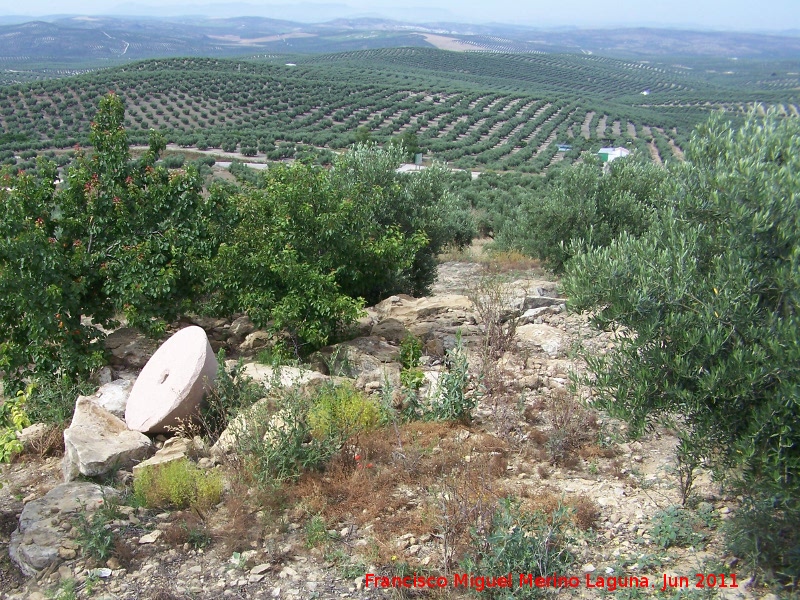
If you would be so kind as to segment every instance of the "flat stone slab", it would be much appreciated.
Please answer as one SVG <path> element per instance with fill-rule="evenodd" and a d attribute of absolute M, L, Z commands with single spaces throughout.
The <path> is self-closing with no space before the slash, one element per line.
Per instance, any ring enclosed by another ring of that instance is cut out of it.
<path fill-rule="evenodd" d="M 11 535 L 9 550 L 10 557 L 27 577 L 33 576 L 54 562 L 60 560 L 59 552 L 63 542 L 71 545 L 75 542 L 69 538 L 68 533 L 72 527 L 72 520 L 77 512 L 84 509 L 89 513 L 99 508 L 105 498 L 113 498 L 118 494 L 114 489 L 87 482 L 73 482 L 59 485 L 40 498 L 27 503 L 24 507 L 19 519 L 19 526 Z"/>
<path fill-rule="evenodd" d="M 474 306 L 472 302 L 466 295 L 450 295 L 416 298 L 405 295 L 391 296 L 378 304 L 373 308 L 382 319 L 395 319 L 406 326 L 421 320 L 434 320 L 444 315 L 451 317 L 463 317 L 467 315 L 471 315 L 474 310 Z"/>
<path fill-rule="evenodd" d="M 79 475 L 92 477 L 103 475 L 113 470 L 128 468 L 151 455 L 153 451 L 152 442 L 145 434 L 129 430 L 123 421 L 92 401 L 90 397 L 81 396 L 77 400 L 72 422 L 69 428 L 64 431 L 65 452 L 62 467 L 65 481 L 70 482 Z"/>
<path fill-rule="evenodd" d="M 181 421 L 191 420 L 197 416 L 204 395 L 216 379 L 217 361 L 204 330 L 196 325 L 181 330 L 168 339 L 155 353 L 145 366 L 135 383 L 128 399 L 125 415 L 125 421 L 131 430 L 156 433 L 163 432 L 180 425 Z"/>

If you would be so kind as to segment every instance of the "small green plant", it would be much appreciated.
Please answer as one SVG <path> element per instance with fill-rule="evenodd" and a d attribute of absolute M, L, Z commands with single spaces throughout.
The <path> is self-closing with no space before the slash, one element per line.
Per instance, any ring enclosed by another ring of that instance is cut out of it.
<path fill-rule="evenodd" d="M 696 546 L 702 544 L 707 536 L 698 530 L 702 524 L 700 520 L 692 514 L 689 510 L 675 506 L 673 506 L 659 512 L 652 518 L 653 524 L 650 533 L 655 544 L 665 549 L 671 547 L 683 547 Z"/>
<path fill-rule="evenodd" d="M 77 600 L 78 597 L 76 587 L 76 583 L 74 579 L 66 579 L 60 583 L 59 587 L 47 593 L 47 597 L 53 600 Z"/>
<path fill-rule="evenodd" d="M 568 548 L 571 541 L 569 532 L 572 526 L 572 512 L 568 507 L 561 505 L 551 512 L 540 510 L 530 512 L 522 510 L 518 500 L 506 498 L 501 500 L 491 520 L 488 530 L 483 533 L 473 531 L 472 538 L 476 553 L 463 561 L 462 568 L 469 573 L 521 573 L 532 574 L 534 578 L 555 573 L 566 573 L 575 559 Z M 543 590 L 534 586 L 521 585 L 512 591 L 505 591 L 498 588 L 483 590 L 488 598 L 534 598 L 544 596 Z"/>
<path fill-rule="evenodd" d="M 30 425 L 30 419 L 24 409 L 34 386 L 29 385 L 24 392 L 20 390 L 15 397 L 7 399 L 0 404 L 0 462 L 8 462 L 13 455 L 22 451 L 22 444 L 17 437 L 17 432 Z"/>
<path fill-rule="evenodd" d="M 780 582 L 796 587 L 800 581 L 800 507 L 797 499 L 782 499 L 765 493 L 755 494 L 751 492 L 745 495 L 742 505 L 724 527 L 727 550 L 732 554 L 743 559 L 748 568 L 752 568 L 758 576 L 768 580 L 775 579 Z"/>
<path fill-rule="evenodd" d="M 202 470 L 185 458 L 164 464 L 143 468 L 134 475 L 133 491 L 135 499 L 141 506 L 156 508 L 171 507 L 178 508 L 195 507 L 201 509 L 205 509 L 218 503 L 222 495 L 223 485 L 221 476 L 216 471 Z"/>
<path fill-rule="evenodd" d="M 326 523 L 324 519 L 321 515 L 314 515 L 306 522 L 305 527 L 306 547 L 310 549 L 327 543 L 332 540 L 332 535 L 328 532 Z"/>
<path fill-rule="evenodd" d="M 282 390 L 276 399 L 274 407 L 261 403 L 247 413 L 246 420 L 237 434 L 236 451 L 242 458 L 246 472 L 254 478 L 259 486 L 269 489 L 282 482 L 296 480 L 303 472 L 321 467 L 342 447 L 338 439 L 314 437 L 308 419 L 308 413 L 313 404 L 313 398 L 294 390 Z"/>
<path fill-rule="evenodd" d="M 275 367 L 295 363 L 297 362 L 297 357 L 290 351 L 285 342 L 279 341 L 274 344 L 260 350 L 256 355 L 256 362 L 268 365 Z"/>
<path fill-rule="evenodd" d="M 84 554 L 99 561 L 103 562 L 111 556 L 115 540 L 115 536 L 112 530 L 108 525 L 118 514 L 116 510 L 116 503 L 104 498 L 103 504 L 89 516 L 85 505 L 75 514 L 75 525 L 78 531 L 77 539 Z"/>
<path fill-rule="evenodd" d="M 308 416 L 308 421 L 314 438 L 327 440 L 337 444 L 342 444 L 359 433 L 376 427 L 380 417 L 380 407 L 373 401 L 367 398 L 350 384 L 346 384 L 323 386 L 313 398 Z"/>
<path fill-rule="evenodd" d="M 212 540 L 211 536 L 203 526 L 199 525 L 188 526 L 185 522 L 180 525 L 185 529 L 185 531 L 187 538 L 187 542 L 194 550 L 204 548 L 210 545 Z"/>
<path fill-rule="evenodd" d="M 399 351 L 399 360 L 401 365 L 404 370 L 418 367 L 422 354 L 422 343 L 417 337 L 410 333 L 402 340 Z"/>
<path fill-rule="evenodd" d="M 64 375 L 60 376 L 41 376 L 37 377 L 27 402 L 27 410 L 32 422 L 50 423 L 60 425 L 70 420 L 73 414 L 76 398 L 81 395 L 88 395 L 94 392 L 96 385 L 87 380 Z"/>
<path fill-rule="evenodd" d="M 420 340 L 415 336 L 409 333 L 401 343 L 400 347 L 399 358 L 401 366 L 400 379 L 402 387 L 412 392 L 416 392 L 421 387 L 425 380 L 423 372 L 418 368 L 422 354 L 422 345 Z"/>
<path fill-rule="evenodd" d="M 472 417 L 472 412 L 475 407 L 477 399 L 475 395 L 470 396 L 466 392 L 469 381 L 468 362 L 460 331 L 456 337 L 455 347 L 447 353 L 448 370 L 441 376 L 438 395 L 432 402 L 424 417 L 425 419 L 458 421 L 469 423 Z"/>
<path fill-rule="evenodd" d="M 242 373 L 242 362 L 237 363 L 233 370 L 229 371 L 225 364 L 225 351 L 221 349 L 217 354 L 218 369 L 215 383 L 201 410 L 201 416 L 200 421 L 205 435 L 212 443 L 216 441 L 234 417 L 251 406 L 265 395 L 265 388 Z"/>

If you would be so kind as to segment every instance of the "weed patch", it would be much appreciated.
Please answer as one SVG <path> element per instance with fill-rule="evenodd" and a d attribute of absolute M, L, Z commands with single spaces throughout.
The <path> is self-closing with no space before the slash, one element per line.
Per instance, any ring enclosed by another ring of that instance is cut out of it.
<path fill-rule="evenodd" d="M 218 503 L 222 495 L 222 476 L 217 471 L 202 470 L 186 459 L 182 459 L 164 464 L 143 468 L 134 475 L 133 491 L 135 499 L 140 505 L 152 508 L 163 508 L 167 507 L 182 508 L 192 507 L 202 510 L 206 509 Z"/>

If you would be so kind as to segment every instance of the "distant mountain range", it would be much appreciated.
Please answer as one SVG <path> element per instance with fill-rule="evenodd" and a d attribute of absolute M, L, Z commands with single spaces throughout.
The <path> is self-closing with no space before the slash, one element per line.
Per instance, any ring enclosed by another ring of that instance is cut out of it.
<path fill-rule="evenodd" d="M 327 53 L 397 46 L 433 46 L 447 50 L 509 52 L 571 52 L 632 59 L 669 56 L 695 56 L 723 58 L 800 59 L 800 36 L 639 28 L 617 29 L 541 29 L 497 24 L 481 25 L 444 22 L 417 23 L 375 18 L 337 19 L 314 24 L 262 17 L 211 18 L 206 16 L 156 18 L 67 16 L 24 22 L 12 22 L 0 26 L 0 64 L 24 62 L 64 64 L 89 61 L 109 61 L 113 64 L 126 61 L 169 56 L 227 56 L 253 54 Z"/>

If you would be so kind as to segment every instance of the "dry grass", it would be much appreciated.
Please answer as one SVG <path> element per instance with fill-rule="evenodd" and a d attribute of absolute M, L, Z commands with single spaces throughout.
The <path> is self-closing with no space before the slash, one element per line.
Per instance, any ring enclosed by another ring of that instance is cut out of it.
<path fill-rule="evenodd" d="M 533 272 L 541 275 L 546 272 L 539 260 L 532 258 L 514 250 L 506 251 L 492 249 L 492 238 L 481 238 L 473 241 L 470 246 L 462 248 L 452 246 L 446 247 L 438 257 L 440 262 L 463 262 L 479 264 L 483 266 L 488 274 L 498 275 L 519 272 Z"/>
<path fill-rule="evenodd" d="M 414 422 L 395 427 L 389 427 L 362 434 L 356 443 L 334 459 L 324 473 L 307 473 L 294 485 L 285 489 L 289 502 L 295 506 L 290 515 L 291 520 L 318 515 L 331 524 L 371 525 L 373 541 L 370 560 L 387 566 L 398 552 L 394 542 L 402 535 L 443 535 L 450 540 L 450 547 L 461 544 L 478 515 L 483 514 L 505 492 L 496 480 L 505 474 L 507 446 L 503 441 L 488 434 L 476 434 L 459 425 L 447 423 Z"/>
<path fill-rule="evenodd" d="M 586 407 L 566 390 L 557 388 L 548 399 L 548 410 L 552 429 L 549 434 L 547 445 L 553 463 L 570 468 L 577 466 L 581 449 L 597 441 L 597 433 L 599 429 L 596 412 Z"/>
<path fill-rule="evenodd" d="M 50 456 L 59 457 L 64 455 L 64 449 L 63 426 L 55 425 L 49 425 L 44 435 L 33 440 L 28 448 L 28 452 L 36 455 L 41 458 Z"/>

